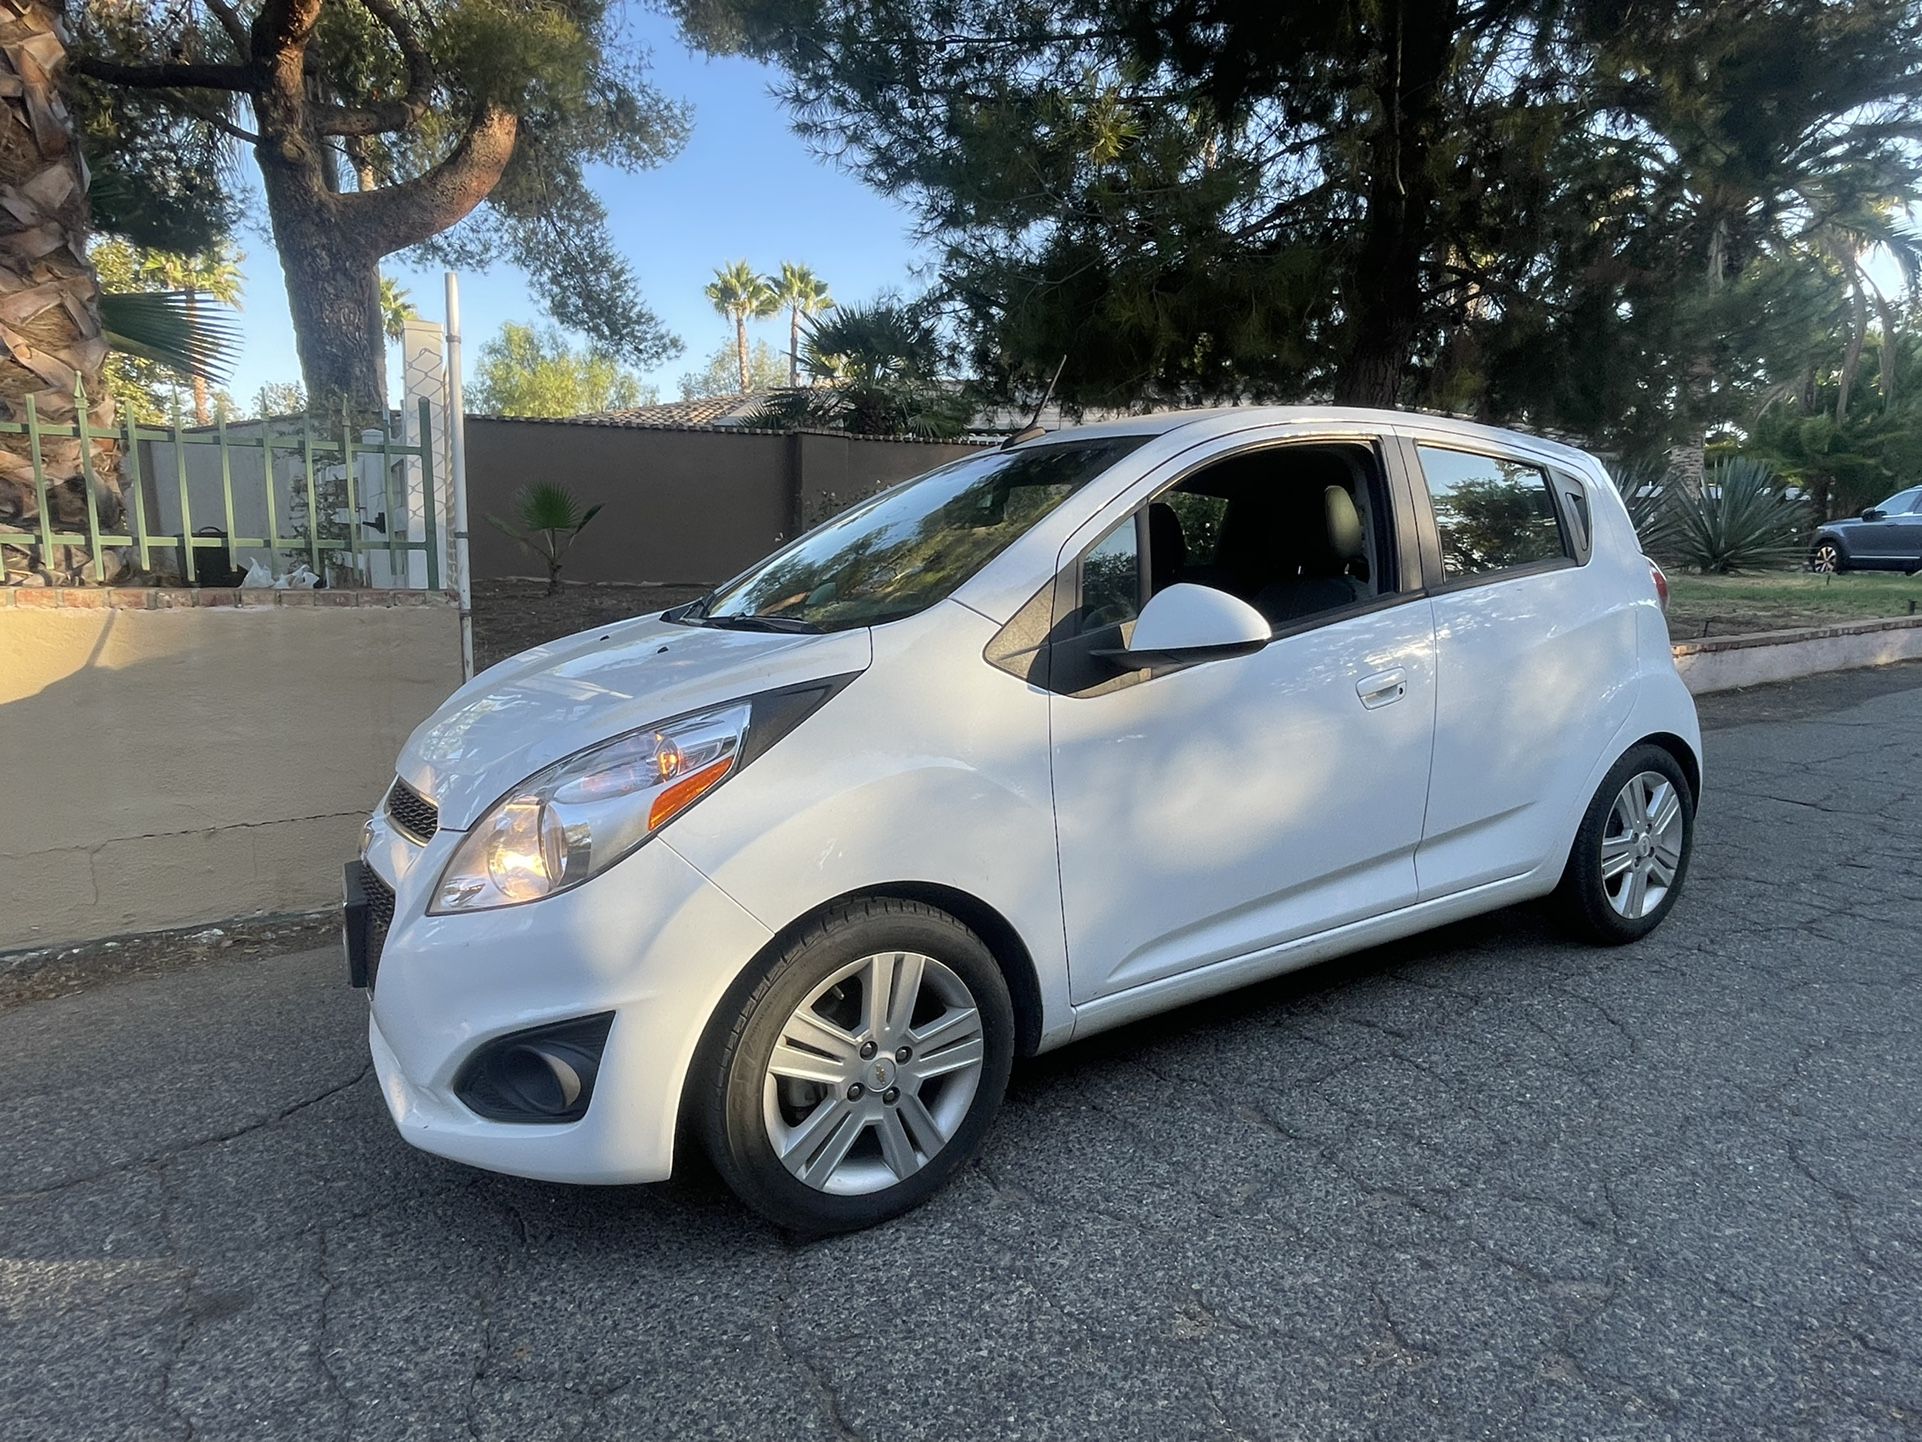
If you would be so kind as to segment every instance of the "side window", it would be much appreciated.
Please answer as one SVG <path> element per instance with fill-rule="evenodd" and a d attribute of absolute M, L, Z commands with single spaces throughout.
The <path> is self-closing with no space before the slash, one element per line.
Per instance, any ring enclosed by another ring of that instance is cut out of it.
<path fill-rule="evenodd" d="M 1499 458 L 1418 444 L 1420 462 L 1433 505 L 1447 580 L 1484 575 L 1562 557 L 1569 554 L 1546 473 L 1532 465 Z"/>
<path fill-rule="evenodd" d="M 1915 488 L 1896 497 L 1885 509 L 1889 514 L 1913 514 L 1922 511 L 1922 488 Z"/>
<path fill-rule="evenodd" d="M 1080 631 L 1084 632 L 1136 619 L 1140 607 L 1140 559 L 1135 515 L 1125 518 L 1082 559 Z"/>

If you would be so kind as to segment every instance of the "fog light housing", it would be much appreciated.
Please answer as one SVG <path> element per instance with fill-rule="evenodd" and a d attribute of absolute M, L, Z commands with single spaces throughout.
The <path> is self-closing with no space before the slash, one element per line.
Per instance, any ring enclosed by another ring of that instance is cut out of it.
<path fill-rule="evenodd" d="M 475 1114 L 489 1120 L 517 1123 L 564 1123 L 578 1120 L 587 1113 L 614 1012 L 605 1012 L 504 1035 L 481 1045 L 462 1067 L 454 1083 L 455 1096 Z"/>

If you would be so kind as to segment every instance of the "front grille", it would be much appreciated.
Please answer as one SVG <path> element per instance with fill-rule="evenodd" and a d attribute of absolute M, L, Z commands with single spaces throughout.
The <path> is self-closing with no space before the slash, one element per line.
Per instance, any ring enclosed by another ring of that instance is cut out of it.
<path fill-rule="evenodd" d="M 387 933 L 394 917 L 395 905 L 395 893 L 369 865 L 362 861 L 360 878 L 368 906 L 368 986 L 370 990 L 374 987 L 380 959 Z"/>
<path fill-rule="evenodd" d="M 432 838 L 438 826 L 438 812 L 435 804 L 423 797 L 397 776 L 390 789 L 386 803 L 386 810 L 396 827 L 411 838 L 423 844 Z"/>

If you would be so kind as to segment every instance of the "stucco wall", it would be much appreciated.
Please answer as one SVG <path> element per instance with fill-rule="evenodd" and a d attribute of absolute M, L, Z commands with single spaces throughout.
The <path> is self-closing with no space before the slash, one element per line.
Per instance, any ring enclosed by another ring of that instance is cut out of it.
<path fill-rule="evenodd" d="M 262 593 L 65 589 L 0 591 L 0 754 L 8 758 L 8 782 L 0 810 L 0 950 L 326 905 L 337 898 L 341 864 L 353 857 L 361 822 L 379 797 L 406 734 L 459 684 L 458 614 L 443 596 L 400 592 Z"/>

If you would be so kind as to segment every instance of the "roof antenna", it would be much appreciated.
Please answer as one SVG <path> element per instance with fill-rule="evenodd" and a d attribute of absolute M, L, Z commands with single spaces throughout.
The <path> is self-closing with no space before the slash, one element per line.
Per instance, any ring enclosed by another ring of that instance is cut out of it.
<path fill-rule="evenodd" d="M 1039 423 L 1042 412 L 1051 399 L 1067 359 L 1065 352 L 1053 374 L 1027 425 L 1009 436 L 1003 441 L 1000 448 L 1006 449 L 1046 434 L 1046 430 Z"/>

